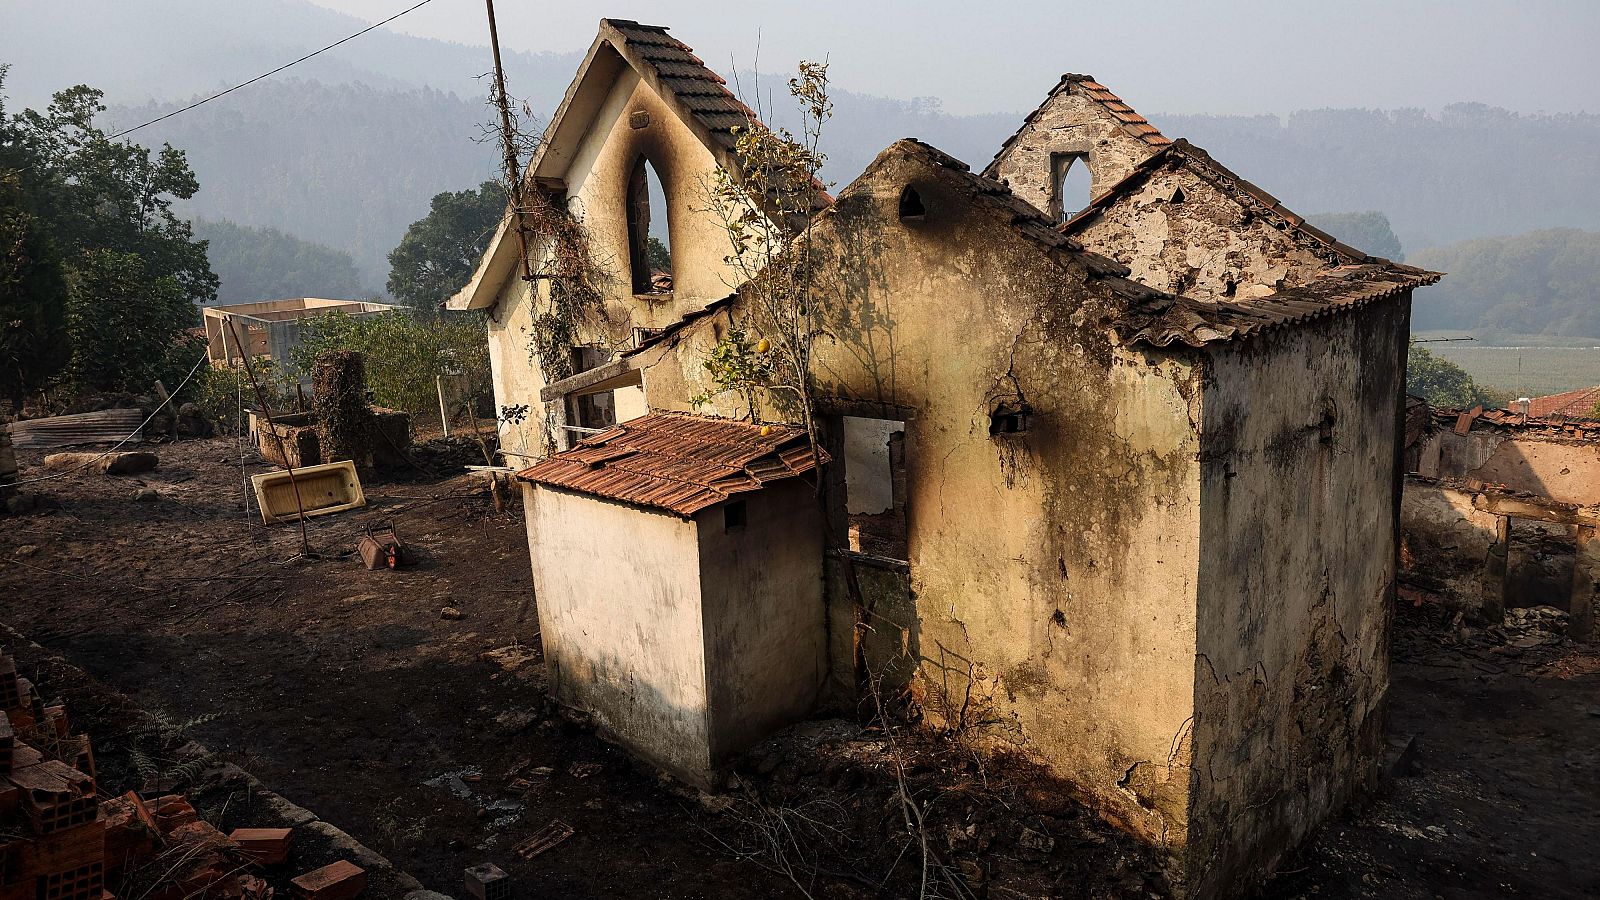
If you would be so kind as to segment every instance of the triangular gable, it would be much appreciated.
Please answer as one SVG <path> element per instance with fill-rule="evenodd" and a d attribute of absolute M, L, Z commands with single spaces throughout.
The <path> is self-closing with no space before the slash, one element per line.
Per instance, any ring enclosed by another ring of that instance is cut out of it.
<path fill-rule="evenodd" d="M 1159 130 L 1118 96 L 1089 75 L 1068 73 L 1063 75 L 1041 104 L 1029 113 L 1017 130 L 1004 141 L 992 160 L 982 173 L 986 177 L 997 178 L 1000 164 L 1027 132 L 1036 125 L 1041 117 L 1059 95 L 1068 92 L 1075 92 L 1099 105 L 1115 119 L 1126 133 L 1156 150 L 1172 143 Z"/>
<path fill-rule="evenodd" d="M 752 110 L 728 90 L 724 79 L 705 65 L 688 46 L 670 36 L 666 27 L 644 25 L 630 20 L 602 19 L 597 36 L 551 120 L 526 170 L 526 183 L 533 189 L 562 191 L 567 171 L 620 73 L 628 66 L 647 83 L 694 133 L 722 167 L 737 173 L 734 130 L 760 121 Z M 492 305 L 504 280 L 512 274 L 520 251 L 508 216 L 502 220 L 468 284 L 446 303 L 450 309 L 486 308 Z M 819 188 L 819 207 L 831 199 Z"/>
<path fill-rule="evenodd" d="M 1080 235 L 1085 227 L 1156 174 L 1169 167 L 1185 168 L 1233 199 L 1254 215 L 1271 222 L 1326 255 L 1330 264 L 1390 263 L 1390 261 L 1369 255 L 1336 239 L 1287 208 L 1274 196 L 1238 175 L 1217 161 L 1206 151 L 1181 137 L 1143 161 L 1126 177 L 1093 199 L 1088 207 L 1060 226 L 1062 232 L 1070 236 Z"/>

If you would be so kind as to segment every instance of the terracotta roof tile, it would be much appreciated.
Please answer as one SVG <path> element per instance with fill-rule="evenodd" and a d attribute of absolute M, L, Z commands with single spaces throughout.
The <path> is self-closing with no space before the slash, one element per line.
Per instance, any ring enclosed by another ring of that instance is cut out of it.
<path fill-rule="evenodd" d="M 1591 419 L 1597 404 L 1600 404 L 1600 385 L 1530 399 L 1527 413 L 1530 417 L 1541 418 L 1555 416 L 1583 419 Z"/>
<path fill-rule="evenodd" d="M 727 89 L 725 80 L 704 64 L 691 48 L 669 35 L 665 27 L 646 25 L 630 20 L 608 19 L 604 21 L 623 38 L 629 52 L 637 59 L 653 69 L 660 85 L 678 98 L 723 147 L 731 149 L 734 145 L 732 129 L 757 121 L 756 113 Z M 728 114 L 710 116 L 705 113 Z"/>
<path fill-rule="evenodd" d="M 577 447 L 549 457 L 518 473 L 527 481 L 647 507 L 658 508 L 687 517 L 739 494 L 812 470 L 815 463 L 804 429 L 773 424 L 763 436 L 761 426 L 746 422 L 689 414 L 659 412 L 629 421 L 578 442 Z M 829 457 L 819 450 L 823 463 Z"/>
<path fill-rule="evenodd" d="M 1064 74 L 1048 94 L 1044 102 L 1030 112 L 1016 131 L 1004 141 L 993 159 L 982 174 L 993 177 L 1001 160 L 1021 138 L 1024 132 L 1035 123 L 1045 108 L 1059 94 L 1077 88 L 1087 98 L 1103 106 L 1121 123 L 1124 130 L 1153 148 L 1165 147 L 1172 142 L 1117 95 L 1088 75 Z"/>
<path fill-rule="evenodd" d="M 1176 344 L 1197 347 L 1216 341 L 1239 339 L 1280 327 L 1307 323 L 1331 315 L 1351 311 L 1418 286 L 1435 282 L 1440 275 L 1381 263 L 1334 267 L 1309 284 L 1256 299 L 1224 301 L 1203 301 L 1192 298 L 1161 296 L 1129 308 L 1114 321 L 1111 327 L 1125 343 L 1166 347 Z"/>

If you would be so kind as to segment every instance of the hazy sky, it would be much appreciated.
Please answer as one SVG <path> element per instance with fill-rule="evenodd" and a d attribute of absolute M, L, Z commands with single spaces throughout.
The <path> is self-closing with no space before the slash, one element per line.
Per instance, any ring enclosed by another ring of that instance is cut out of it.
<path fill-rule="evenodd" d="M 897 97 L 938 96 L 951 113 L 1030 109 L 1063 71 L 1092 73 L 1143 110 L 1177 112 L 1252 113 L 1323 107 L 1437 107 L 1471 99 L 1522 111 L 1600 111 L 1600 0 L 1098 0 L 1024 0 L 1013 2 L 847 0 L 691 2 L 497 0 L 502 42 L 517 49 L 566 51 L 586 48 L 602 15 L 668 26 L 715 68 L 726 71 L 731 56 L 746 67 L 759 49 L 763 71 L 789 70 L 799 58 L 830 57 L 835 84 L 845 89 Z M 391 26 L 414 34 L 476 44 L 487 42 L 483 0 L 434 0 Z M 320 5 L 375 20 L 403 9 L 415 0 L 313 0 Z"/>

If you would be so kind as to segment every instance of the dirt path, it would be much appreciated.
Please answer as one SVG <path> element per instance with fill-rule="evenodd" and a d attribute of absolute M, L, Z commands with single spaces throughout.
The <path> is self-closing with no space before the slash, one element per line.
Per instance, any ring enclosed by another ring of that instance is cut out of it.
<path fill-rule="evenodd" d="M 787 878 L 726 848 L 751 843 L 736 824 L 675 792 L 582 729 L 548 715 L 520 510 L 497 514 L 471 479 L 367 486 L 369 509 L 313 520 L 311 540 L 324 559 L 289 564 L 299 542 L 293 528 L 264 528 L 244 511 L 237 451 L 229 440 L 160 447 L 161 469 L 140 481 L 77 475 L 43 486 L 60 508 L 0 522 L 0 619 L 151 709 L 181 720 L 214 713 L 193 735 L 279 792 L 349 832 L 436 890 L 461 896 L 461 869 L 487 859 L 515 874 L 524 896 L 693 898 L 800 896 Z M 1600 897 L 1600 654 L 1566 641 L 1522 650 L 1478 638 L 1453 644 L 1432 608 L 1406 608 L 1397 616 L 1391 731 L 1418 738 L 1420 765 L 1367 807 L 1327 826 L 1261 894 L 1265 897 Z M 1041 891 L 1007 891 L 999 886 L 1016 821 L 991 821 L 996 847 L 975 852 L 989 896 L 1148 896 L 1143 855 L 1064 808 L 1029 825 L 1063 838 L 1028 873 L 1056 873 Z M 420 566 L 405 572 L 366 572 L 350 553 L 365 523 L 388 520 L 424 555 Z M 892 858 L 895 805 L 860 802 L 872 786 L 831 766 L 817 777 L 836 784 L 836 807 L 862 819 L 859 835 L 879 834 Z M 573 826 L 573 837 L 530 862 L 513 857 L 509 847 L 557 818 Z M 856 882 L 822 878 L 814 894 L 829 898 L 896 897 L 897 887 L 866 891 Z M 956 779 L 923 770 L 930 796 L 970 790 Z M 527 797 L 503 794 L 504 773 L 526 761 Z M 145 485 L 161 495 L 154 503 L 131 499 Z M 38 472 L 38 454 L 23 454 L 24 475 Z M 463 611 L 459 621 L 440 618 L 447 604 Z M 859 747 L 873 736 L 855 733 L 846 744 Z M 949 853 L 970 852 L 952 835 Z"/>
<path fill-rule="evenodd" d="M 697 821 L 703 813 L 594 737 L 547 715 L 520 509 L 499 515 L 469 476 L 429 484 L 367 484 L 368 510 L 311 520 L 311 542 L 325 559 L 287 564 L 299 544 L 293 528 L 265 528 L 245 516 L 237 452 L 229 440 L 162 446 L 160 470 L 138 479 L 74 476 L 39 486 L 61 508 L 5 521 L 0 531 L 0 618 L 146 706 L 181 720 L 216 715 L 193 730 L 195 737 L 290 799 L 349 832 L 434 889 L 460 896 L 464 867 L 489 859 L 515 875 L 531 897 L 719 897 L 751 892 L 778 895 L 787 883 L 757 866 L 713 850 Z M 389 521 L 423 554 L 422 565 L 404 572 L 367 572 L 350 553 L 366 522 Z M 554 818 L 571 824 L 574 837 L 528 864 L 515 859 L 508 848 Z M 499 792 L 502 773 L 523 760 L 553 771 L 524 802 Z M 155 502 L 134 502 L 132 494 L 145 485 L 160 493 Z M 25 476 L 39 472 L 37 453 L 22 458 Z M 462 610 L 460 621 L 440 618 L 445 605 Z"/>

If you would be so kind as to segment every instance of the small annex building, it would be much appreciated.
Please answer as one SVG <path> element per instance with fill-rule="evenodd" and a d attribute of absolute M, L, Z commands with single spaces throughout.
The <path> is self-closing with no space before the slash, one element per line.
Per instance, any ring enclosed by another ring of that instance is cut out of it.
<path fill-rule="evenodd" d="M 1217 897 L 1246 894 L 1314 829 L 1377 781 L 1383 740 L 1405 430 L 1403 393 L 1411 292 L 1440 276 L 1363 253 L 1325 234 L 1187 141 L 1168 138 L 1093 77 L 1066 75 L 982 173 L 919 140 L 897 140 L 833 198 L 819 190 L 803 233 L 818 338 L 810 356 L 817 452 L 794 422 L 776 396 L 725 391 L 706 364 L 731 335 L 759 328 L 759 306 L 730 264 L 728 234 L 704 187 L 720 174 L 740 177 L 731 134 L 755 117 L 694 54 L 660 27 L 607 19 L 529 167 L 528 185 L 579 221 L 596 258 L 610 260 L 603 309 L 545 354 L 529 345 L 554 306 L 553 277 L 519 277 L 521 244 L 508 217 L 452 308 L 487 311 L 497 405 L 532 410 L 502 425 L 502 446 L 522 466 L 536 598 L 554 690 L 641 754 L 679 773 L 710 773 L 740 747 L 809 711 L 849 711 L 873 691 L 910 698 L 928 722 L 985 751 L 1027 758 L 1057 787 L 1158 850 L 1178 896 Z M 636 176 L 646 167 L 660 174 L 672 254 L 671 293 L 657 289 L 639 253 L 648 202 Z M 527 233 L 534 268 L 557 256 L 557 235 Z"/>
<path fill-rule="evenodd" d="M 655 413 L 612 427 L 519 473 L 530 487 L 525 510 L 543 646 L 553 697 L 590 714 L 601 728 L 652 762 L 698 785 L 709 785 L 717 769 L 735 754 L 813 710 L 826 676 L 821 521 L 814 480 L 815 460 L 803 430 L 676 413 Z"/>

